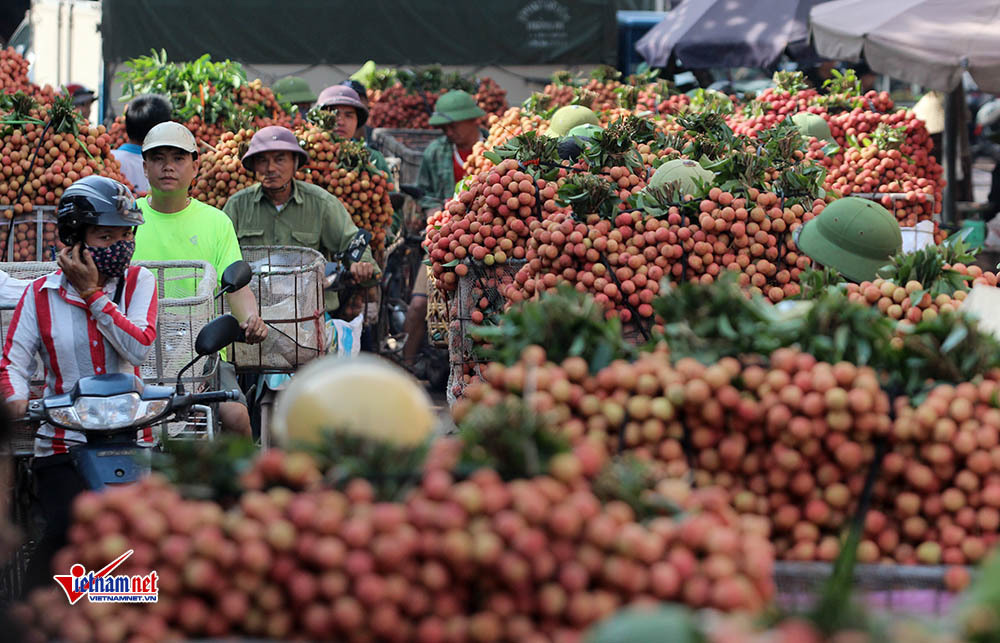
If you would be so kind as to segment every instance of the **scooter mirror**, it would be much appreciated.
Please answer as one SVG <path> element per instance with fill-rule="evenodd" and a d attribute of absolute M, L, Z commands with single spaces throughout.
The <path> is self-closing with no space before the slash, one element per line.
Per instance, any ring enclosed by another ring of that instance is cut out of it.
<path fill-rule="evenodd" d="M 222 275 L 221 282 L 222 286 L 221 293 L 231 293 L 239 290 L 250 283 L 253 274 L 250 266 L 247 262 L 240 260 L 229 265 L 224 271 Z"/>
<path fill-rule="evenodd" d="M 203 357 L 218 352 L 226 346 L 240 340 L 243 331 L 238 320 L 230 314 L 226 314 L 219 317 L 205 325 L 197 335 L 195 343 L 195 351 Z"/>
<path fill-rule="evenodd" d="M 352 238 L 344 254 L 344 259 L 348 265 L 360 261 L 365 250 L 370 243 L 372 236 L 370 231 L 363 229 L 359 229 Z"/>

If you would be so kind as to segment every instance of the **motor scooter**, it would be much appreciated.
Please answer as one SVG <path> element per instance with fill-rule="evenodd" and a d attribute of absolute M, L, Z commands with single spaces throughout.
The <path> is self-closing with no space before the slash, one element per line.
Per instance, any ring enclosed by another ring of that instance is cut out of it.
<path fill-rule="evenodd" d="M 138 442 L 136 436 L 140 429 L 160 424 L 160 442 L 167 440 L 166 421 L 171 420 L 185 421 L 193 408 L 210 413 L 208 405 L 238 399 L 238 391 L 212 391 L 187 394 L 182 380 L 184 373 L 202 358 L 216 354 L 226 346 L 244 338 L 244 332 L 236 318 L 227 313 L 206 324 L 197 335 L 194 348 L 197 355 L 179 371 L 176 386 L 150 385 L 134 374 L 120 373 L 97 375 L 80 378 L 69 392 L 29 401 L 25 421 L 43 423 L 84 434 L 86 441 L 68 447 L 72 462 L 90 489 L 99 491 L 111 486 L 131 483 L 150 473 L 151 449 Z M 241 261 L 229 266 L 223 274 L 220 295 L 238 290 L 248 284 L 252 274 L 249 265 Z"/>

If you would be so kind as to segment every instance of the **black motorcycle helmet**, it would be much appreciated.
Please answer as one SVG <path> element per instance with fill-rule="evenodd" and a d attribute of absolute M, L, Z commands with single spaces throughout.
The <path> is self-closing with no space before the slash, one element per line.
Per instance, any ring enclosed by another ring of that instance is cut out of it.
<path fill-rule="evenodd" d="M 135 227 L 145 222 L 132 193 L 124 184 L 106 177 L 91 175 L 78 180 L 64 191 L 59 201 L 57 213 L 57 227 L 60 240 L 65 244 L 70 246 L 83 240 L 86 229 L 89 225 Z"/>

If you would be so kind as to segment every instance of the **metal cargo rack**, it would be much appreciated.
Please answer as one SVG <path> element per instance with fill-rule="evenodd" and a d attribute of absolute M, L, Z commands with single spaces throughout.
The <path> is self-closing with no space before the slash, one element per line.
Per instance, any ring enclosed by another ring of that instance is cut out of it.
<path fill-rule="evenodd" d="M 516 274 L 525 263 L 523 259 L 510 259 L 503 263 L 489 266 L 480 261 L 466 260 L 469 270 L 467 274 L 458 278 L 457 290 L 449 299 L 450 330 L 447 334 L 449 352 L 450 372 L 447 388 L 447 398 L 450 405 L 464 393 L 464 375 L 468 373 L 478 377 L 480 364 L 483 360 L 476 353 L 476 345 L 467 331 L 475 324 L 472 319 L 473 311 L 480 308 L 479 302 L 486 298 L 488 305 L 485 315 L 502 313 L 508 301 L 499 286 L 513 283 Z"/>
<path fill-rule="evenodd" d="M 10 262 L 19 261 L 46 262 L 55 260 L 55 254 L 65 246 L 58 240 L 56 206 L 36 206 L 29 212 L 15 214 L 13 208 L 9 206 L 0 207 L 0 214 L 4 217 L 0 221 L 0 251 L 6 246 L 6 250 L 1 260 Z M 27 249 L 23 250 L 16 248 L 17 241 L 16 236 L 23 233 L 26 238 L 23 242 L 27 244 Z M 14 239 L 7 243 L 8 234 L 16 235 Z"/>

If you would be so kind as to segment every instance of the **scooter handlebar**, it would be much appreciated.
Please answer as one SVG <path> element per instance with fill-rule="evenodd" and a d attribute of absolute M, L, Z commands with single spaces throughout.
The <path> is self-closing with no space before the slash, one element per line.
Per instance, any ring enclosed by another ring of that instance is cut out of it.
<path fill-rule="evenodd" d="M 187 406 L 199 404 L 209 404 L 230 401 L 235 401 L 239 399 L 239 392 L 236 390 L 228 391 L 213 391 L 202 393 L 189 394 L 184 397 L 183 402 L 180 406 Z"/>

